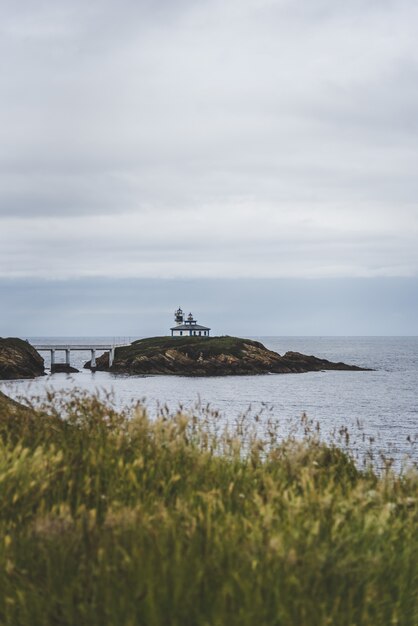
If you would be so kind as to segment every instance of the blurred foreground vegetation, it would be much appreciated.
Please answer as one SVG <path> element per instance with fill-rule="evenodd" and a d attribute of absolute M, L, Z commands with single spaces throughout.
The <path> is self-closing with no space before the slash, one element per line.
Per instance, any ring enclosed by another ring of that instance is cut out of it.
<path fill-rule="evenodd" d="M 77 393 L 69 398 L 52 397 L 44 407 L 10 412 L 0 405 L 0 625 L 64 625 L 225 626 L 418 625 L 418 475 L 413 471 L 395 474 L 389 469 L 378 475 L 371 469 L 358 470 L 350 456 L 336 445 L 322 443 L 318 434 L 307 426 L 303 440 L 290 437 L 279 443 L 273 426 L 261 437 L 243 422 L 228 430 L 217 415 L 206 411 L 197 416 L 164 413 L 152 422 L 140 406 L 133 416 L 115 411 L 109 402 Z"/>

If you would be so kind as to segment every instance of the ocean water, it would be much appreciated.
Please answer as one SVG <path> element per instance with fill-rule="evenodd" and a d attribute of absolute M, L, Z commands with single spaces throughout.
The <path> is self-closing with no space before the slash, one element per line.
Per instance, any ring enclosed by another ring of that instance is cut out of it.
<path fill-rule="evenodd" d="M 217 409 L 226 420 L 233 420 L 246 412 L 250 419 L 260 413 L 260 424 L 267 417 L 277 420 L 284 434 L 298 422 L 303 413 L 319 424 L 325 437 L 335 430 L 347 425 L 352 434 L 351 447 L 363 450 L 372 437 L 374 446 L 399 461 L 406 455 L 418 462 L 418 337 L 253 337 L 281 354 L 289 350 L 298 351 L 335 361 L 341 361 L 375 369 L 370 372 L 320 372 L 301 374 L 274 374 L 257 376 L 194 378 L 171 376 L 129 376 L 84 370 L 72 375 L 57 374 L 30 381 L 9 381 L 0 383 L 0 390 L 13 397 L 44 396 L 47 390 L 59 390 L 77 387 L 92 392 L 99 390 L 113 393 L 115 403 L 122 407 L 137 401 L 145 402 L 151 414 L 156 414 L 159 406 L 166 405 L 174 411 L 180 406 L 192 410 L 199 404 Z M 114 343 L 114 338 L 105 337 L 75 338 L 38 338 L 28 338 L 32 343 Z M 72 365 L 79 368 L 90 358 L 90 353 L 72 352 Z M 57 353 L 57 361 L 64 361 L 64 354 Z M 49 354 L 43 353 L 48 368 Z M 126 342 L 134 338 L 121 338 Z"/>

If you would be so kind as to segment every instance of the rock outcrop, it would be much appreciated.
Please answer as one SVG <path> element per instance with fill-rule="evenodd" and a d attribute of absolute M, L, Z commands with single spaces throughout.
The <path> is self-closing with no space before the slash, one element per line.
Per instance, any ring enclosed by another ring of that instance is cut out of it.
<path fill-rule="evenodd" d="M 326 370 L 338 370 L 361 371 L 367 369 L 342 363 L 333 363 L 327 360 L 294 352 L 288 352 L 283 356 L 268 349 L 258 341 L 226 336 L 203 339 L 195 337 L 156 337 L 135 341 L 129 346 L 116 348 L 113 365 L 109 369 L 109 354 L 106 353 L 97 359 L 97 370 L 128 374 L 164 374 L 188 376 L 210 376 L 243 375 L 274 373 L 299 373 Z M 83 367 L 90 368 L 90 361 Z"/>
<path fill-rule="evenodd" d="M 4 380 L 19 379 L 31 379 L 45 374 L 44 365 L 44 360 L 36 350 L 26 341 L 16 338 L 0 338 L 0 379 Z"/>
<path fill-rule="evenodd" d="M 4 416 L 8 417 L 17 415 L 18 413 L 29 412 L 29 408 L 28 408 L 7 396 L 0 391 L 0 416 Z"/>

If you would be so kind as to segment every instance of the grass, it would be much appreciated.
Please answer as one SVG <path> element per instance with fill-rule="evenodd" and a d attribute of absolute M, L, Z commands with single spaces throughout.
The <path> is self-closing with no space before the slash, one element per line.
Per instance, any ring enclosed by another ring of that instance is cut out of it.
<path fill-rule="evenodd" d="M 186 351 L 191 355 L 197 357 L 201 352 L 206 356 L 217 356 L 223 353 L 227 353 L 236 356 L 241 355 L 245 345 L 252 345 L 260 348 L 265 349 L 263 345 L 257 341 L 228 336 L 202 337 L 187 336 L 181 337 L 170 337 L 164 336 L 143 339 L 135 341 L 129 346 L 116 348 L 116 354 L 122 358 L 128 357 L 131 355 L 135 356 L 139 353 L 148 356 L 152 356 L 156 353 L 170 349 L 176 349 L 182 351 Z"/>
<path fill-rule="evenodd" d="M 220 626 L 341 626 L 418 625 L 418 476 L 413 470 L 395 475 L 389 468 L 378 475 L 370 468 L 360 470 L 348 454 L 336 445 L 323 443 L 307 421 L 304 438 L 278 441 L 276 425 L 271 421 L 263 438 L 257 435 L 257 425 L 243 421 L 228 429 L 216 414 L 203 410 L 199 416 L 163 413 L 152 422 L 142 407 L 137 407 L 134 416 L 115 411 L 109 401 L 77 393 L 68 398 L 51 397 L 43 407 L 15 412 L 12 419 L 6 408 L 0 409 L 0 624 L 7 626 L 69 625 Z"/>

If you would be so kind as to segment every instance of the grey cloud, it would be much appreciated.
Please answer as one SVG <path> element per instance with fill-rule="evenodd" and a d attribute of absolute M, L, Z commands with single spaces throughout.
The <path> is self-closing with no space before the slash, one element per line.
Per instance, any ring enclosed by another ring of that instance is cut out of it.
<path fill-rule="evenodd" d="M 103 170 L 71 173 L 70 171 L 53 173 L 45 171 L 39 172 L 28 171 L 6 172 L 0 173 L 1 199 L 0 216 L 18 216 L 22 218 L 35 215 L 44 217 L 58 215 L 66 216 L 71 215 L 75 216 L 85 214 L 114 214 L 121 206 L 123 211 L 130 207 L 140 208 L 141 204 L 128 181 L 117 172 Z"/>
<path fill-rule="evenodd" d="M 181 275 L 194 255 L 205 274 L 222 271 L 212 256 L 217 245 L 225 274 L 255 271 L 246 260 L 248 248 L 257 259 L 256 270 L 262 277 L 275 271 L 310 275 L 333 270 L 336 274 L 417 273 L 418 262 L 409 236 L 417 233 L 417 54 L 415 26 L 418 9 L 413 1 L 336 2 L 329 0 L 226 0 L 144 2 L 105 0 L 92 2 L 43 0 L 35 5 L 27 1 L 6 4 L 1 27 L 2 80 L 0 84 L 0 120 L 3 134 L 0 144 L 0 272 L 46 276 L 49 271 L 83 275 L 91 267 L 104 276 L 118 268 L 119 275 L 160 275 L 172 266 Z M 41 257 L 44 247 L 50 252 L 49 264 Z M 61 227 L 54 221 L 54 233 L 49 226 L 52 218 L 61 218 Z M 368 253 L 357 252 L 360 239 Z M 288 215 L 293 215 L 293 228 L 287 227 Z M 103 218 L 114 218 L 111 227 Z"/>

